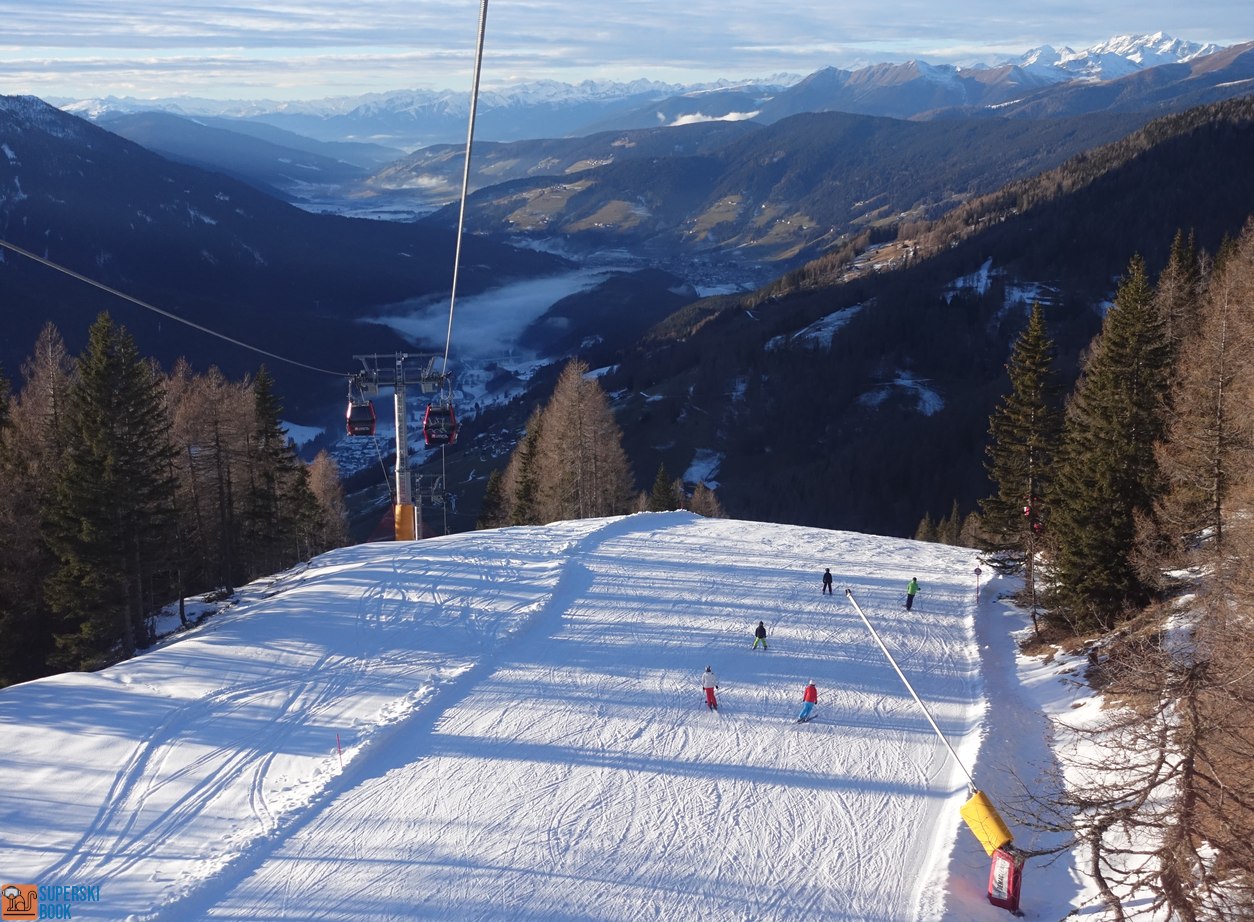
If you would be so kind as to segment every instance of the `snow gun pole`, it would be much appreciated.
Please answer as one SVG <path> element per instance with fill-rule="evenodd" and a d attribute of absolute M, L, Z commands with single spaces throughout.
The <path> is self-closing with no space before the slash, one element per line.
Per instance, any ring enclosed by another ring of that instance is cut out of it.
<path fill-rule="evenodd" d="M 953 757 L 956 763 L 968 778 L 970 791 L 976 790 L 974 779 L 934 720 L 930 712 L 900 668 L 878 633 L 858 604 L 850 589 L 845 588 L 845 595 L 909 692 L 924 714 L 930 725 Z"/>

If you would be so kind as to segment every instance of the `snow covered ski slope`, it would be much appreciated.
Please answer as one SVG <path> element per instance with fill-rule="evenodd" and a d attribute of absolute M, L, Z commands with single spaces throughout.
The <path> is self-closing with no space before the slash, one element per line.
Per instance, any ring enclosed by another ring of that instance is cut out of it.
<path fill-rule="evenodd" d="M 842 594 L 850 587 L 966 764 L 976 761 L 985 705 L 975 633 L 974 551 L 889 538 L 665 513 L 486 531 L 425 541 L 348 547 L 242 591 L 240 604 L 162 647 L 102 672 L 50 678 L 0 691 L 0 728 L 8 744 L 0 761 L 0 877 L 7 881 L 99 887 L 97 901 L 75 903 L 74 918 L 149 920 L 673 920 L 935 920 L 957 917 L 947 885 L 949 855 L 959 837 L 966 781 Z M 708 664 L 719 675 L 719 711 L 706 710 L 699 677 Z M 813 678 L 820 694 L 813 721 L 796 723 L 804 685 Z M 912 612 L 903 611 L 904 589 L 911 576 L 922 584 Z M 769 628 L 769 651 L 751 649 L 759 619 Z M 820 595 L 823 567 L 831 566 L 837 593 Z"/>

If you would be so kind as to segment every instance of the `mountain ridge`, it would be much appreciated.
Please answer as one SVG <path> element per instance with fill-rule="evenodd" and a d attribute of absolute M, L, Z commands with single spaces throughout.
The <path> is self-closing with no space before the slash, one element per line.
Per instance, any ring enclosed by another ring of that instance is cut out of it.
<path fill-rule="evenodd" d="M 56 99 L 58 105 L 93 119 L 108 111 L 134 112 L 140 109 L 167 109 L 177 114 L 225 116 L 260 121 L 304 133 L 319 140 L 385 141 L 408 149 L 435 143 L 453 143 L 464 136 L 469 93 L 451 90 L 396 90 L 359 96 L 295 102 L 220 101 L 182 97 L 162 100 L 105 99 Z M 669 84 L 647 80 L 621 81 L 584 81 L 576 85 L 544 80 L 482 91 L 479 101 L 477 135 L 487 141 L 570 135 L 611 127 L 607 120 L 629 118 L 631 123 L 615 122 L 612 127 L 642 127 L 637 110 L 663 100 L 713 91 L 730 92 L 742 87 L 746 98 L 765 89 L 774 95 L 787 93 L 803 78 L 779 74 L 764 78 L 721 80 L 691 85 Z M 972 87 L 983 85 L 982 71 L 1021 70 L 1020 83 L 1106 79 L 1172 60 L 1186 62 L 1218 49 L 1215 45 L 1174 39 L 1160 32 L 1151 35 L 1115 37 L 1081 52 L 1058 52 L 1048 45 L 1025 53 L 1020 59 L 1033 58 L 1030 67 L 1002 59 L 966 65 L 925 65 L 934 78 L 943 73 Z M 873 64 L 844 72 L 855 76 L 853 83 L 865 88 L 872 75 L 903 67 L 919 69 L 923 62 Z M 1053 65 L 1042 63 L 1049 54 L 1055 58 Z M 795 113 L 781 108 L 780 116 Z M 896 114 L 881 110 L 867 114 Z M 952 98 L 945 105 L 962 104 Z"/>
<path fill-rule="evenodd" d="M 383 306 L 422 296 L 438 296 L 448 289 L 455 240 L 444 228 L 316 214 L 294 207 L 229 177 L 177 163 L 32 97 L 0 97 L 0 230 L 7 241 L 184 318 L 209 319 L 216 331 L 280 356 L 298 353 L 308 365 L 352 370 L 351 353 L 413 347 L 373 318 Z M 55 319 L 73 350 L 99 310 L 116 309 L 116 299 L 6 251 L 0 258 L 5 320 L 0 330 L 0 361 L 10 374 L 19 369 L 44 322 Z M 471 239 L 462 283 L 466 292 L 481 290 L 502 279 L 552 273 L 567 264 L 551 254 L 515 250 L 496 241 Z M 127 325 L 143 351 L 165 363 L 205 352 L 205 335 L 138 310 Z M 287 381 L 286 395 L 291 408 L 326 398 L 329 376 L 272 365 L 272 372 Z M 247 350 L 217 348 L 209 350 L 225 373 L 239 376 L 266 360 Z"/>

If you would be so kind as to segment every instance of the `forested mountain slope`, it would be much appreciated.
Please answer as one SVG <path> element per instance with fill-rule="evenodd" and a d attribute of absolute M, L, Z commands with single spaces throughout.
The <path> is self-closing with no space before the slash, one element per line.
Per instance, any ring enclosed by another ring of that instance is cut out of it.
<path fill-rule="evenodd" d="M 792 264 L 838 244 L 846 235 L 890 225 L 904 219 L 927 220 L 1010 181 L 1055 166 L 1073 154 L 1122 137 L 1145 122 L 1138 114 L 1034 121 L 960 119 L 917 123 L 873 116 L 823 113 L 798 115 L 757 130 L 725 130 L 716 136 L 706 127 L 702 137 L 726 141 L 720 146 L 677 142 L 674 149 L 644 157 L 630 151 L 655 135 L 631 133 L 599 139 L 600 160 L 572 162 L 558 175 L 520 179 L 481 189 L 471 197 L 467 223 L 475 233 L 509 233 L 525 239 L 560 237 L 569 245 L 583 247 L 623 246 L 648 254 L 709 255 Z M 458 214 L 451 207 L 425 220 L 450 227 Z M 392 172 L 390 182 L 400 181 L 404 167 Z"/>
<path fill-rule="evenodd" d="M 633 460 L 653 470 L 660 455 L 670 470 L 683 471 L 699 451 L 721 459 L 715 478 L 728 511 L 737 516 L 909 533 L 925 512 L 942 516 L 953 498 L 968 512 L 987 491 L 982 462 L 989 412 L 1006 385 L 1002 365 L 1033 301 L 1041 302 L 1059 354 L 1057 363 L 1064 389 L 1076 373 L 1078 355 L 1098 328 L 1101 306 L 1134 255 L 1140 253 L 1154 275 L 1162 268 L 1177 228 L 1194 235 L 1198 246 L 1213 253 L 1254 211 L 1254 178 L 1246 166 L 1254 141 L 1254 99 L 1223 103 L 1158 121 L 1120 142 L 1076 157 L 1057 170 L 1009 188 L 941 222 L 916 228 L 911 264 L 876 273 L 833 258 L 812 265 L 751 296 L 729 296 L 697 302 L 673 317 L 603 379 L 607 389 L 620 394 L 620 414 Z"/>
<path fill-rule="evenodd" d="M 392 330 L 365 322 L 379 307 L 408 298 L 445 292 L 450 284 L 454 238 L 445 228 L 343 218 L 305 212 L 227 177 L 171 162 L 96 126 L 30 97 L 0 97 L 0 235 L 18 246 L 158 306 L 265 349 L 335 369 L 352 370 L 352 353 L 385 351 L 405 346 Z M 10 253 L 0 257 L 5 322 L 0 329 L 0 364 L 15 373 L 45 321 L 57 322 L 75 352 L 97 312 L 118 307 L 117 299 Z M 216 363 L 234 375 L 257 367 L 261 357 L 236 349 L 226 349 L 184 326 L 139 310 L 126 319 L 142 351 L 168 364 L 185 354 L 202 367 Z M 462 284 L 471 292 L 506 279 L 552 271 L 561 260 L 477 239 L 469 241 Z M 278 368 L 291 404 L 301 400 L 303 385 L 321 381 Z"/>

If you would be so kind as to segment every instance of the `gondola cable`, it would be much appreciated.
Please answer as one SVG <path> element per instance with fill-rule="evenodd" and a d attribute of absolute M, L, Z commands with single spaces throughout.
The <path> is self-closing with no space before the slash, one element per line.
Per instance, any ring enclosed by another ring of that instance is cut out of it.
<path fill-rule="evenodd" d="M 291 365 L 340 378 L 351 377 L 350 373 L 330 370 L 291 359 L 239 340 L 172 313 L 84 275 L 46 258 L 42 257 L 8 241 L 0 239 L 0 248 L 7 249 L 75 279 L 140 307 L 248 350 Z"/>
<path fill-rule="evenodd" d="M 462 247 L 465 234 L 465 222 L 469 190 L 474 132 L 480 88 L 487 19 L 488 0 L 481 0 L 469 106 L 466 143 L 455 242 L 446 340 L 442 366 L 437 377 L 439 396 L 427 406 L 423 420 L 424 443 L 428 446 L 439 445 L 443 456 L 443 450 L 456 441 L 459 427 L 454 406 L 452 390 L 448 377 L 454 316 L 460 272 Z"/>
<path fill-rule="evenodd" d="M 388 490 L 389 499 L 389 503 L 394 505 L 397 498 L 395 489 L 393 487 L 391 478 L 389 475 L 378 436 L 372 436 L 373 441 L 385 484 Z"/>
<path fill-rule="evenodd" d="M 486 27 L 488 0 L 481 0 L 476 49 L 470 98 L 466 146 L 457 225 L 447 334 L 442 372 L 447 372 L 450 355 L 453 322 L 459 276 L 471 166 L 471 156 L 479 92 Z"/>
<path fill-rule="evenodd" d="M 84 275 L 0 238 L 0 246 L 61 273 L 135 305 L 245 349 L 291 365 L 316 372 L 350 379 L 350 389 L 353 375 L 307 364 L 249 344 L 172 313 Z M 377 437 L 373 440 L 391 500 L 395 495 L 383 458 Z"/>

